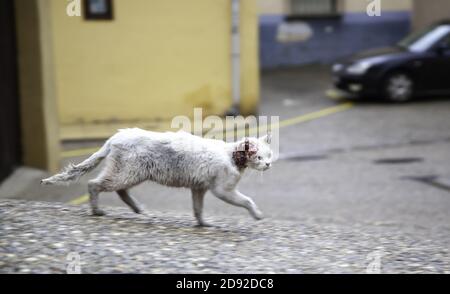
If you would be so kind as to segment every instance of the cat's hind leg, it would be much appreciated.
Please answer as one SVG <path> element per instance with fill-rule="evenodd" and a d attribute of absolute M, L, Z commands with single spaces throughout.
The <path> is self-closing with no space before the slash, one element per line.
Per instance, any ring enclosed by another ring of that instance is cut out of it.
<path fill-rule="evenodd" d="M 105 215 L 105 212 L 99 208 L 98 197 L 100 192 L 104 191 L 104 188 L 102 184 L 102 180 L 97 178 L 97 179 L 90 180 L 88 183 L 88 187 L 89 197 L 91 208 L 92 214 L 95 216 L 101 216 Z"/>
<path fill-rule="evenodd" d="M 132 208 L 135 212 L 142 211 L 135 200 L 126 193 L 127 189 L 140 183 L 144 180 L 144 176 L 139 173 L 131 173 L 127 167 L 119 158 L 110 158 L 107 160 L 105 168 L 101 171 L 98 177 L 88 182 L 88 191 L 89 191 L 92 214 L 97 216 L 101 216 L 105 214 L 105 212 L 99 208 L 98 199 L 99 193 L 104 192 L 112 192 L 117 191 L 122 200 Z M 125 191 L 125 192 L 119 192 L 120 191 Z"/>
<path fill-rule="evenodd" d="M 120 198 L 136 213 L 143 213 L 143 210 L 136 200 L 131 196 L 127 193 L 127 189 L 139 182 L 131 184 L 120 182 L 120 176 L 108 175 L 110 176 L 101 176 L 88 182 L 88 189 L 90 197 L 90 202 L 92 214 L 96 216 L 102 216 L 106 213 L 100 208 L 98 203 L 99 193 L 104 192 L 111 192 L 116 191 Z"/>
<path fill-rule="evenodd" d="M 142 214 L 144 211 L 139 203 L 130 195 L 126 189 L 122 189 L 117 191 L 116 192 L 122 201 L 130 207 L 134 212 L 138 214 Z"/>
<path fill-rule="evenodd" d="M 251 198 L 246 196 L 235 189 L 230 189 L 215 187 L 217 188 L 212 189 L 213 194 L 220 199 L 232 205 L 241 207 L 246 208 L 253 217 L 257 220 L 261 220 L 263 217 L 262 213 L 254 202 Z"/>
<path fill-rule="evenodd" d="M 123 201 L 136 213 L 142 213 L 143 210 L 135 199 L 134 200 L 128 193 L 126 190 L 141 183 L 146 179 L 146 174 L 144 169 L 139 169 L 139 158 L 135 156 L 130 156 L 121 149 L 113 149 L 105 162 L 105 166 L 97 178 L 88 182 L 88 187 L 90 198 L 92 213 L 94 215 L 103 215 L 106 213 L 98 207 L 98 196 L 100 192 L 116 192 Z"/>

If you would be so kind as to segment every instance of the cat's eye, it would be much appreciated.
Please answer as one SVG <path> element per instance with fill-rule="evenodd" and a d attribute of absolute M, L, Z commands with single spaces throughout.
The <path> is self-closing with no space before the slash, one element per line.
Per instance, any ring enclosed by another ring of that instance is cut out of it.
<path fill-rule="evenodd" d="M 260 156 L 257 157 L 258 160 L 262 160 L 262 157 Z"/>

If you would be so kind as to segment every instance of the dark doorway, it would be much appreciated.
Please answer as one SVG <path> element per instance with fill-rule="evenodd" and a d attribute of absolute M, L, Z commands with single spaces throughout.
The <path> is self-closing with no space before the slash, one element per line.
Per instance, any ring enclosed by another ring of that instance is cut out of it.
<path fill-rule="evenodd" d="M 14 167 L 20 164 L 21 156 L 19 125 L 19 102 L 18 93 L 15 31 L 14 9 L 13 0 L 2 0 L 0 3 L 0 181 L 10 174 Z"/>

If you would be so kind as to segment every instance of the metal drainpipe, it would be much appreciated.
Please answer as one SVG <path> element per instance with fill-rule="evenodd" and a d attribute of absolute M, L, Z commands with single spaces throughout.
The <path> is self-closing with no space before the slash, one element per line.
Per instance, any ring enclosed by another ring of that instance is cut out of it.
<path fill-rule="evenodd" d="M 228 111 L 227 115 L 232 115 L 237 116 L 240 112 L 240 102 L 241 98 L 240 91 L 240 33 L 239 29 L 240 25 L 240 0 L 231 0 L 231 71 L 232 93 L 233 103 L 232 107 Z"/>

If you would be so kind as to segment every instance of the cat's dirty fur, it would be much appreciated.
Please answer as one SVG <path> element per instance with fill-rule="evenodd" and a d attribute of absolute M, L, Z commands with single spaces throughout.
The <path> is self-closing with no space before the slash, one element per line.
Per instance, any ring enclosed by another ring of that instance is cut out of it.
<path fill-rule="evenodd" d="M 142 209 L 134 199 L 128 194 L 127 190 L 143 181 L 150 180 L 167 186 L 191 188 L 192 193 L 194 213 L 199 225 L 206 225 L 202 216 L 203 200 L 205 193 L 209 190 L 220 199 L 230 204 L 246 208 L 255 219 L 262 219 L 262 214 L 252 199 L 239 192 L 236 187 L 246 167 L 262 171 L 270 167 L 272 160 L 272 152 L 270 148 L 270 135 L 259 138 L 246 138 L 237 142 L 229 143 L 219 140 L 201 138 L 185 132 L 167 132 L 163 133 L 146 131 L 138 128 L 121 130 L 110 138 L 97 152 L 78 165 L 71 165 L 63 172 L 41 181 L 42 184 L 65 184 L 78 180 L 81 176 L 95 168 L 103 159 L 107 162 L 97 178 L 88 181 L 91 208 L 94 215 L 101 215 L 105 213 L 98 207 L 98 196 L 100 192 L 109 191 L 116 191 L 120 198 L 137 213 L 141 213 Z"/>

